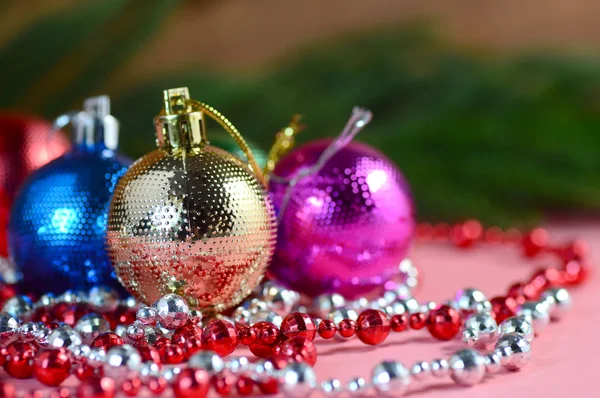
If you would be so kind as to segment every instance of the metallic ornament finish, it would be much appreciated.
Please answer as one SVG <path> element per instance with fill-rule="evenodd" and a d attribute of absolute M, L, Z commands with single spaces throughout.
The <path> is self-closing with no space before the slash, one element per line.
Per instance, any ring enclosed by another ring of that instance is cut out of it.
<path fill-rule="evenodd" d="M 393 361 L 384 361 L 373 367 L 372 378 L 372 383 L 378 392 L 384 395 L 388 393 L 396 395 L 401 395 L 407 391 L 411 378 L 411 373 L 401 362 Z"/>
<path fill-rule="evenodd" d="M 9 344 L 12 340 L 18 336 L 19 329 L 20 325 L 18 318 L 11 314 L 7 312 L 0 312 L 0 346 L 5 346 Z"/>
<path fill-rule="evenodd" d="M 497 338 L 498 325 L 492 315 L 488 312 L 479 312 L 471 315 L 465 320 L 464 324 L 463 341 L 469 345 L 478 348 L 484 348 L 487 346 L 496 342 Z"/>
<path fill-rule="evenodd" d="M 0 118 L 0 256 L 8 256 L 6 229 L 8 225 L 10 208 L 19 188 L 30 174 L 35 170 L 65 153 L 69 147 L 69 142 L 61 133 L 51 134 L 51 125 L 43 120 L 22 115 L 2 114 Z"/>
<path fill-rule="evenodd" d="M 117 122 L 109 115 L 94 115 L 80 111 L 81 119 L 73 119 L 75 141 L 73 150 L 36 171 L 26 182 L 20 191 L 12 208 L 9 226 L 9 249 L 11 257 L 22 274 L 22 283 L 25 291 L 40 294 L 49 292 L 61 293 L 69 289 L 88 289 L 96 285 L 107 285 L 122 290 L 116 278 L 105 249 L 106 224 L 109 202 L 118 179 L 124 174 L 130 161 L 106 146 L 102 118 L 111 118 L 112 124 Z M 91 118 L 97 124 L 89 128 Z M 88 136 L 81 135 L 84 130 Z"/>
<path fill-rule="evenodd" d="M 522 368 L 531 360 L 531 346 L 528 340 L 519 333 L 509 333 L 502 336 L 498 341 L 495 347 L 495 352 L 501 354 L 501 363 L 504 368 L 514 371 Z"/>
<path fill-rule="evenodd" d="M 269 271 L 282 283 L 293 289 L 312 296 L 329 293 L 339 293 L 351 299 L 369 292 L 392 278 L 398 271 L 398 264 L 406 257 L 414 232 L 413 204 L 408 184 L 399 169 L 380 152 L 364 144 L 355 142 L 338 151 L 317 174 L 305 177 L 295 185 L 290 199 L 284 212 L 280 217 L 277 248 Z M 323 152 L 330 144 L 331 140 L 320 140 L 298 148 L 282 159 L 272 174 L 285 178 L 293 177 L 304 169 L 313 166 Z M 280 212 L 287 185 L 271 181 L 270 188 L 276 209 Z"/>
<path fill-rule="evenodd" d="M 167 293 L 178 293 L 192 306 L 220 312 L 242 301 L 258 284 L 272 256 L 276 235 L 274 208 L 261 183 L 244 163 L 231 154 L 204 142 L 202 126 L 196 137 L 193 130 L 167 131 L 170 135 L 166 138 L 163 124 L 175 120 L 195 117 L 193 127 L 203 120 L 203 112 L 194 112 L 162 115 L 155 118 L 160 147 L 135 162 L 116 187 L 109 214 L 108 243 L 111 258 L 120 281 L 141 302 L 151 304 Z"/>
<path fill-rule="evenodd" d="M 465 349 L 457 352 L 450 358 L 449 362 L 451 370 L 451 378 L 458 384 L 468 386 L 474 385 L 480 382 L 486 374 L 486 364 L 485 358 L 476 351 L 471 349 Z"/>
<path fill-rule="evenodd" d="M 518 333 L 525 337 L 529 342 L 533 341 L 534 337 L 534 329 L 530 321 L 526 317 L 522 316 L 518 316 L 505 319 L 498 327 L 498 333 L 500 336 L 511 333 Z"/>

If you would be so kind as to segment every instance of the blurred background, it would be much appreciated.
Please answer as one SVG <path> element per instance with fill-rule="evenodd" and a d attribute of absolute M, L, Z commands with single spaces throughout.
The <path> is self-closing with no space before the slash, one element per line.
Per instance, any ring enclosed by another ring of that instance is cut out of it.
<path fill-rule="evenodd" d="M 279 0 L 0 0 L 0 108 L 4 112 L 28 113 L 50 119 L 65 111 L 81 108 L 81 101 L 90 95 L 109 94 L 113 101 L 113 113 L 121 122 L 122 151 L 134 158 L 155 148 L 152 118 L 160 110 L 162 89 L 188 85 L 193 97 L 219 108 L 258 147 L 267 151 L 277 130 L 285 126 L 293 113 L 302 113 L 308 128 L 298 140 L 338 135 L 355 104 L 371 108 L 375 120 L 358 138 L 381 149 L 401 167 L 412 185 L 421 220 L 451 222 L 471 217 L 502 226 L 532 224 L 549 214 L 582 212 L 589 215 L 600 209 L 600 91 L 600 2 L 593 0 L 546 0 L 542 2 L 479 0 L 328 0 L 283 1 Z M 210 124 L 209 137 L 219 133 L 219 127 Z"/>

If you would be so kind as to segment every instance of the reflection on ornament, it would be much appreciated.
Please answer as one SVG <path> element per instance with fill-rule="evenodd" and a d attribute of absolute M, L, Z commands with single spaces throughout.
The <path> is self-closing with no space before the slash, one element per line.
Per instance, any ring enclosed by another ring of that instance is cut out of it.
<path fill-rule="evenodd" d="M 165 110 L 154 119 L 159 148 L 138 160 L 125 175 L 116 188 L 109 215 L 108 241 L 110 253 L 118 276 L 126 288 L 142 302 L 151 303 L 168 293 L 175 292 L 185 298 L 191 306 L 220 311 L 239 303 L 257 286 L 273 253 L 276 229 L 273 206 L 264 189 L 262 172 L 247 145 L 229 121 L 211 107 L 190 99 L 187 89 L 165 90 Z M 248 166 L 230 153 L 207 144 L 204 125 L 205 113 L 214 118 L 234 137 L 248 158 Z"/>
<path fill-rule="evenodd" d="M 61 293 L 69 289 L 89 288 L 95 285 L 109 285 L 116 288 L 120 288 L 105 250 L 105 233 L 109 201 L 117 181 L 125 172 L 130 162 L 115 151 L 118 132 L 118 122 L 110 114 L 108 97 L 95 97 L 85 101 L 85 111 L 62 116 L 56 121 L 60 127 L 73 122 L 74 150 L 41 168 L 28 179 L 16 199 L 11 214 L 9 229 L 10 255 L 22 273 L 25 291 L 41 294 L 49 292 Z"/>
<path fill-rule="evenodd" d="M 0 116 L 0 256 L 7 256 L 7 242 L 6 229 L 8 224 L 10 208 L 18 189 L 31 172 L 63 154 L 69 147 L 69 141 L 60 133 L 52 134 L 51 125 L 43 120 L 30 117 L 4 114 Z"/>
<path fill-rule="evenodd" d="M 355 133 L 344 133 L 337 141 L 323 140 L 309 143 L 293 151 L 278 163 L 271 178 L 270 189 L 278 215 L 278 240 L 274 258 L 269 270 L 277 280 L 294 289 L 312 296 L 327 293 L 339 293 L 350 298 L 363 295 L 391 279 L 398 270 L 399 263 L 406 257 L 414 232 L 414 208 L 408 184 L 399 169 L 380 152 L 364 144 L 348 142 Z M 357 119 L 346 128 L 358 129 L 366 124 L 365 120 Z"/>

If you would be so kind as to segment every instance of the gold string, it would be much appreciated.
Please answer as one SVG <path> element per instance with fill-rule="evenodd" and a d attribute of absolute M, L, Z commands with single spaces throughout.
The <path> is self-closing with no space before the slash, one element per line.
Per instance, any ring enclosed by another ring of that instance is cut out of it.
<path fill-rule="evenodd" d="M 264 171 L 267 181 L 280 159 L 288 153 L 295 145 L 295 138 L 297 134 L 304 130 L 305 126 L 300 124 L 302 116 L 296 113 L 292 118 L 288 126 L 279 131 L 276 136 L 274 143 L 270 149 Z"/>

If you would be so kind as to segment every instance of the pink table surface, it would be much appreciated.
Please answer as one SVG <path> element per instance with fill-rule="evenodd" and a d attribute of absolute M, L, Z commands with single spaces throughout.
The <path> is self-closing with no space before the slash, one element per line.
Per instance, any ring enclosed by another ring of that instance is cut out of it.
<path fill-rule="evenodd" d="M 597 390 L 600 349 L 597 339 L 600 328 L 600 289 L 598 285 L 598 272 L 595 268 L 590 280 L 584 287 L 572 290 L 573 304 L 572 310 L 563 321 L 551 324 L 543 335 L 534 340 L 532 348 L 533 356 L 529 365 L 521 371 L 515 372 L 504 371 L 486 379 L 482 384 L 468 388 L 455 385 L 450 379 L 431 379 L 427 382 L 414 382 L 406 396 L 455 398 L 480 397 L 498 398 L 503 397 L 561 397 L 568 396 L 595 397 L 600 395 Z M 512 250 L 500 247 L 483 247 L 467 251 L 461 251 L 442 244 L 425 244 L 415 248 L 412 258 L 421 271 L 421 288 L 417 295 L 418 300 L 442 301 L 452 296 L 457 289 L 467 287 L 479 288 L 490 297 L 503 292 L 510 283 L 528 276 L 536 265 L 550 264 L 551 258 L 542 258 L 534 262 L 525 260 Z M 344 382 L 355 376 L 368 377 L 373 366 L 383 359 L 401 360 L 407 367 L 419 360 L 429 360 L 439 357 L 447 357 L 464 346 L 460 341 L 439 342 L 430 337 L 426 331 L 394 334 L 380 346 L 372 347 L 363 345 L 355 339 L 342 344 L 332 341 L 316 343 L 319 355 L 315 369 L 320 381 L 330 378 L 338 378 Z M 562 221 L 548 225 L 554 239 L 561 240 L 577 238 L 587 239 L 591 247 L 593 263 L 598 265 L 600 258 L 600 222 Z M 20 387 L 29 389 L 42 387 L 35 380 L 19 382 Z M 5 374 L 0 374 L 0 380 L 9 379 Z M 68 380 L 70 384 L 75 385 L 74 380 Z"/>

